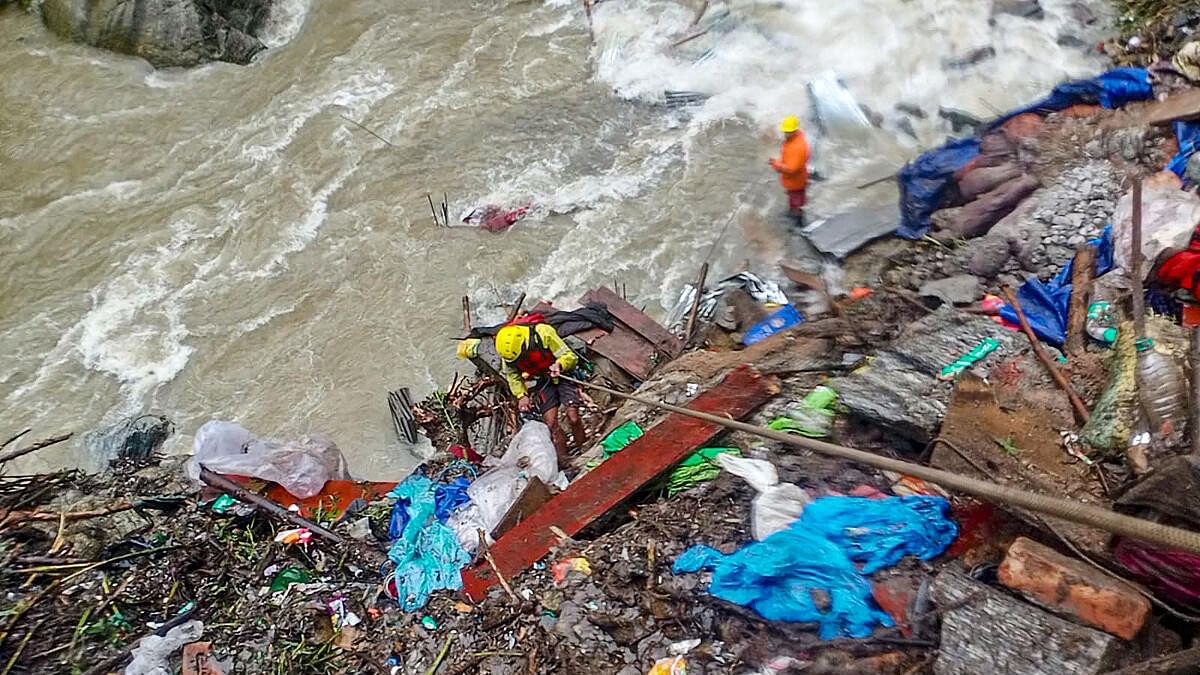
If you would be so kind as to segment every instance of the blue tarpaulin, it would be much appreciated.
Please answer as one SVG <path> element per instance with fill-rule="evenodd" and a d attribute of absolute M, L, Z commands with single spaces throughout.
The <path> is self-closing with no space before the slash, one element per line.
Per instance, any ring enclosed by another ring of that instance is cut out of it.
<path fill-rule="evenodd" d="M 404 506 L 408 519 L 402 530 L 389 549 L 388 557 L 396 565 L 393 574 L 397 592 L 397 600 L 404 611 L 415 611 L 423 607 L 433 591 L 441 589 L 456 590 L 462 588 L 460 569 L 470 562 L 470 555 L 461 547 L 453 530 L 436 518 L 436 486 L 430 479 L 414 473 L 400 483 L 392 492 Z"/>
<path fill-rule="evenodd" d="M 901 169 L 897 175 L 900 191 L 901 222 L 896 232 L 900 236 L 911 239 L 919 239 L 927 233 L 931 225 L 930 216 L 945 205 L 945 201 L 951 193 L 953 173 L 965 165 L 979 153 L 979 138 L 951 139 L 941 147 L 928 151 Z M 1153 94 L 1148 70 L 1138 68 L 1117 68 L 1090 79 L 1072 81 L 1060 84 L 1046 97 L 1030 105 L 1011 111 L 988 124 L 982 131 L 991 131 L 1011 118 L 1024 113 L 1049 114 L 1077 104 L 1098 104 L 1107 108 L 1119 108 L 1130 102 L 1152 98 Z M 1188 137 L 1194 143 L 1200 134 L 1193 130 Z M 1177 126 L 1182 156 L 1184 142 Z"/>
<path fill-rule="evenodd" d="M 449 483 L 437 483 L 435 490 L 435 515 L 439 522 L 445 522 L 454 510 L 470 501 L 467 491 L 471 481 L 465 477 L 459 477 Z M 409 518 L 408 512 L 409 500 L 399 496 L 401 488 L 398 486 L 388 495 L 398 500 L 394 504 L 389 525 L 389 539 L 393 540 L 400 536 L 408 522 Z"/>
<path fill-rule="evenodd" d="M 1065 344 L 1069 302 L 1072 290 L 1071 279 L 1074 260 L 1070 260 L 1053 279 L 1045 283 L 1035 278 L 1026 281 L 1017 291 L 1016 295 L 1031 328 L 1043 340 L 1057 346 Z M 1113 249 L 1112 226 L 1108 225 L 1099 237 L 1088 242 L 1098 247 L 1095 265 L 1095 276 L 1101 276 L 1113 268 Z M 1015 310 L 1006 304 L 1000 311 L 1001 317 L 1012 323 L 1018 322 Z"/>
<path fill-rule="evenodd" d="M 1193 154 L 1200 146 L 1200 122 L 1192 121 L 1175 121 L 1172 126 L 1177 138 L 1179 150 L 1168 165 L 1168 169 L 1181 178 L 1184 178 L 1188 162 Z"/>
<path fill-rule="evenodd" d="M 941 554 L 957 537 L 957 527 L 949 517 L 949 502 L 942 497 L 914 496 L 873 499 L 837 496 L 820 498 L 806 506 L 802 516 L 787 528 L 727 555 L 705 545 L 692 546 L 677 558 L 672 568 L 675 575 L 709 569 L 713 570 L 709 592 L 721 599 L 751 608 L 768 620 L 819 623 L 821 638 L 868 637 L 876 626 L 893 626 L 891 618 L 873 603 L 868 573 L 894 564 L 906 554 L 927 560 Z M 817 608 L 811 590 L 822 589 L 830 599 L 828 608 Z M 862 572 L 855 563 L 863 563 Z"/>

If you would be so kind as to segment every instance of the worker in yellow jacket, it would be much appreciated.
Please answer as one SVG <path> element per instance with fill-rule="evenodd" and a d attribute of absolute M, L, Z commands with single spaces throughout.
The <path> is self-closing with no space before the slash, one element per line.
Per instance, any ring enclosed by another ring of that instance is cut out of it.
<path fill-rule="evenodd" d="M 809 147 L 804 132 L 800 129 L 798 117 L 789 115 L 781 122 L 780 129 L 785 137 L 779 158 L 771 158 L 768 165 L 779 174 L 781 184 L 787 194 L 789 214 L 803 222 L 803 210 L 806 204 L 806 191 L 808 180 Z"/>
<path fill-rule="evenodd" d="M 496 350 L 502 361 L 504 374 L 521 411 L 537 411 L 549 427 L 558 454 L 560 467 L 564 467 L 569 458 L 566 437 L 559 425 L 559 407 L 565 406 L 576 446 L 581 447 L 586 441 L 586 432 L 579 413 L 580 395 L 577 385 L 558 377 L 578 364 L 578 357 L 548 323 L 536 322 L 510 324 L 501 328 L 495 336 Z"/>

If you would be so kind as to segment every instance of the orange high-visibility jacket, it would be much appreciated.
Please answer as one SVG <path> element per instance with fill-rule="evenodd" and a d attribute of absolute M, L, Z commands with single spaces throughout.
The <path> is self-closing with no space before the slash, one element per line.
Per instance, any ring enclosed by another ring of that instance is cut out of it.
<path fill-rule="evenodd" d="M 803 131 L 798 131 L 782 144 L 778 170 L 780 174 L 780 182 L 785 190 L 801 190 L 806 188 L 808 177 L 807 165 L 810 151 Z"/>

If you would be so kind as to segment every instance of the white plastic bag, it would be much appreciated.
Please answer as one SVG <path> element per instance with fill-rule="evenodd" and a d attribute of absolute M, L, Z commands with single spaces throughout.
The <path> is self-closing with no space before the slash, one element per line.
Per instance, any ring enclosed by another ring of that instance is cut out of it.
<path fill-rule="evenodd" d="M 1169 247 L 1186 248 L 1194 229 L 1200 222 L 1200 197 L 1171 185 L 1149 180 L 1143 182 L 1142 251 L 1143 255 L 1142 270 L 1146 272 L 1162 250 Z M 1114 251 L 1115 265 L 1127 271 L 1131 269 L 1132 190 L 1119 200 L 1114 216 Z"/>
<path fill-rule="evenodd" d="M 125 668 L 125 675 L 172 675 L 173 669 L 170 668 L 170 660 L 173 654 L 181 649 L 184 645 L 197 641 L 202 637 L 204 630 L 204 623 L 195 619 L 169 630 L 165 636 L 150 635 L 141 639 L 137 647 L 132 650 L 133 661 Z"/>
<path fill-rule="evenodd" d="M 555 483 L 559 472 L 556 452 L 548 427 L 541 422 L 529 421 L 512 438 L 507 450 L 494 467 L 474 481 L 466 490 L 471 502 L 457 511 L 447 520 L 447 525 L 454 529 L 460 543 L 466 549 L 473 552 L 478 546 L 478 529 L 490 534 L 522 493 L 532 476 L 536 476 L 548 485 Z"/>
<path fill-rule="evenodd" d="M 762 540 L 774 533 L 787 528 L 799 517 L 811 499 L 803 489 L 791 483 L 780 483 L 776 469 L 770 462 L 723 453 L 716 458 L 722 468 L 742 478 L 759 493 L 752 502 L 751 516 L 752 534 L 756 540 Z"/>
<path fill-rule="evenodd" d="M 278 483 L 294 496 L 301 499 L 318 495 L 328 480 L 349 478 L 345 460 L 339 449 L 329 440 L 320 436 L 305 436 L 293 441 L 281 441 L 256 437 L 240 425 L 230 422 L 211 420 L 197 430 L 194 440 L 194 455 L 188 466 L 188 475 L 198 481 L 200 465 L 214 472 L 254 477 Z"/>

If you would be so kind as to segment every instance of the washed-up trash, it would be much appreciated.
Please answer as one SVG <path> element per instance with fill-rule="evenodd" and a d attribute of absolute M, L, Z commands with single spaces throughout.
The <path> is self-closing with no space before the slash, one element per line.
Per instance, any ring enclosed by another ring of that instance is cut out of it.
<path fill-rule="evenodd" d="M 253 477 L 277 483 L 300 500 L 318 495 L 328 480 L 349 478 L 345 460 L 340 450 L 329 440 L 319 436 L 305 436 L 293 441 L 282 441 L 256 437 L 238 424 L 212 419 L 197 430 L 194 440 L 194 455 L 188 465 L 188 474 L 194 480 L 198 480 L 201 465 L 214 472 Z"/>
<path fill-rule="evenodd" d="M 171 657 L 186 644 L 197 641 L 204 635 L 204 622 L 193 620 L 168 630 L 165 636 L 150 635 L 141 639 L 137 647 L 132 650 L 133 661 L 125 668 L 125 675 L 170 675 L 173 671 L 170 665 Z"/>
<path fill-rule="evenodd" d="M 718 464 L 727 471 L 744 479 L 758 493 L 752 502 L 751 511 L 751 531 L 755 539 L 761 541 L 774 533 L 785 529 L 801 515 L 805 507 L 811 500 L 806 492 L 794 484 L 779 482 L 777 472 L 773 464 L 764 460 L 745 458 L 728 454 L 722 454 L 717 457 Z"/>
<path fill-rule="evenodd" d="M 1118 332 L 1116 319 L 1114 311 L 1110 303 L 1106 301 L 1097 301 L 1089 305 L 1086 321 L 1086 331 L 1092 339 L 1106 346 L 1110 346 L 1116 341 Z"/>
<path fill-rule="evenodd" d="M 445 522 L 456 509 L 470 501 L 467 491 L 471 481 L 465 477 L 459 477 L 449 483 L 437 483 L 435 489 L 435 515 L 439 521 Z M 397 496 L 400 489 L 399 485 L 388 495 L 396 500 L 392 512 L 388 530 L 389 541 L 399 537 L 408 521 L 407 500 Z M 404 480 L 412 480 L 415 476 L 410 476 Z"/>
<path fill-rule="evenodd" d="M 651 668 L 646 675 L 687 675 L 686 659 L 682 656 L 674 656 L 661 659 L 655 662 Z"/>
<path fill-rule="evenodd" d="M 274 542 L 287 545 L 298 544 L 307 544 L 311 542 L 313 535 L 311 531 L 307 528 L 294 528 L 281 531 L 274 537 Z"/>
<path fill-rule="evenodd" d="M 774 312 L 765 319 L 749 328 L 745 333 L 742 340 L 743 344 L 747 346 L 752 345 L 780 332 L 804 322 L 804 318 L 794 306 L 787 304 Z"/>
<path fill-rule="evenodd" d="M 392 577 L 394 582 L 396 599 L 404 611 L 415 611 L 423 607 L 433 591 L 441 589 L 457 590 L 462 588 L 460 569 L 470 561 L 470 556 L 459 543 L 456 531 L 436 519 L 435 484 L 423 476 L 412 475 L 396 487 L 397 499 L 407 499 L 408 523 L 389 549 L 388 557 L 396 565 Z"/>
<path fill-rule="evenodd" d="M 227 494 L 223 494 L 214 500 L 210 507 L 212 511 L 219 514 L 223 514 L 238 504 L 237 500 Z"/>
<path fill-rule="evenodd" d="M 445 523 L 457 534 L 460 547 L 473 552 L 480 545 L 478 532 L 481 528 L 489 536 L 522 493 L 532 477 L 536 477 L 549 486 L 561 483 L 556 451 L 547 426 L 542 422 L 526 421 L 510 442 L 508 449 L 493 468 L 476 479 L 466 490 L 470 501 L 452 514 Z"/>
<path fill-rule="evenodd" d="M 643 435 L 643 431 L 637 423 L 631 420 L 623 423 L 614 429 L 599 442 L 603 449 L 604 457 L 607 458 L 626 447 L 635 440 Z"/>
<path fill-rule="evenodd" d="M 326 603 L 331 619 L 332 626 L 336 629 L 340 629 L 346 626 L 355 626 L 361 623 L 361 618 L 352 611 L 348 610 L 345 604 L 345 599 L 341 597 L 336 597 Z"/>
<path fill-rule="evenodd" d="M 560 585 L 564 583 L 570 572 L 577 572 L 584 576 L 591 576 L 592 570 L 589 561 L 583 557 L 572 557 L 557 561 L 551 568 L 553 578 L 556 584 Z"/>
<path fill-rule="evenodd" d="M 1155 348 L 1153 339 L 1145 338 L 1137 342 L 1137 362 L 1136 379 L 1139 398 L 1153 437 L 1172 446 L 1177 445 L 1181 440 L 1188 416 L 1188 391 L 1184 371 L 1175 358 Z"/>
<path fill-rule="evenodd" d="M 743 272 L 721 280 L 702 295 L 697 313 L 698 319 L 709 320 L 713 318 L 722 297 L 727 290 L 738 288 L 747 292 L 758 303 L 762 305 L 784 306 L 790 302 L 778 284 L 764 279 L 750 272 Z M 696 293 L 695 287 L 689 284 L 684 287 L 679 298 L 668 314 L 664 323 L 673 332 L 680 333 L 688 316 Z"/>
<path fill-rule="evenodd" d="M 893 619 L 874 604 L 867 574 L 891 565 L 907 554 L 927 560 L 942 553 L 957 535 L 957 528 L 949 518 L 949 502 L 938 497 L 895 497 L 878 500 L 854 497 L 823 497 L 809 504 L 799 520 L 763 540 L 753 542 L 728 555 L 705 545 L 692 546 L 677 558 L 672 568 L 675 575 L 709 569 L 713 577 L 708 591 L 717 597 L 752 609 L 769 621 L 818 622 L 820 638 L 867 637 L 877 625 L 894 626 Z M 813 595 L 813 590 L 822 590 L 829 598 L 828 607 L 818 607 Z"/>
<path fill-rule="evenodd" d="M 421 618 L 420 622 L 422 626 L 428 630 L 433 631 L 438 629 L 439 625 L 437 621 L 431 616 L 426 615 Z"/>
<path fill-rule="evenodd" d="M 495 233 L 502 232 L 526 216 L 532 205 L 524 204 L 511 209 L 507 209 L 497 205 L 487 205 L 476 208 L 462 218 L 462 222 L 476 225 L 487 231 Z"/>
<path fill-rule="evenodd" d="M 993 338 L 987 338 L 981 342 L 961 357 L 943 367 L 937 378 L 941 380 L 952 380 L 959 374 L 985 358 L 994 351 L 1000 347 L 1000 342 Z"/>
<path fill-rule="evenodd" d="M 276 593 L 285 590 L 293 584 L 299 584 L 308 583 L 311 579 L 308 572 L 300 568 L 288 566 L 278 571 L 273 578 L 269 587 L 270 593 Z"/>
<path fill-rule="evenodd" d="M 671 472 L 667 485 L 667 493 L 669 497 L 692 488 L 701 483 L 715 479 L 721 473 L 721 466 L 715 461 L 719 455 L 728 453 L 737 456 L 742 455 L 739 448 L 731 448 L 711 447 L 698 450 L 683 461 Z"/>
<path fill-rule="evenodd" d="M 837 399 L 837 392 L 830 388 L 820 385 L 798 402 L 786 409 L 786 416 L 777 418 L 767 425 L 772 429 L 814 438 L 829 437 L 836 414 L 833 407 Z"/>

